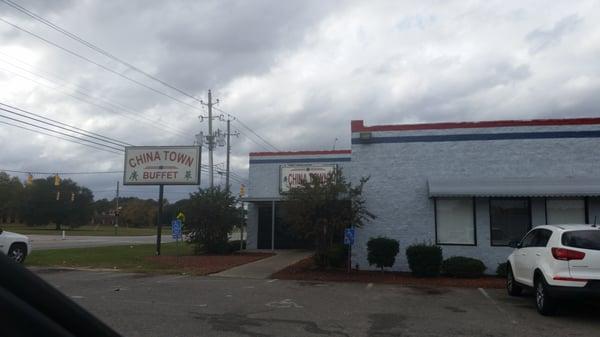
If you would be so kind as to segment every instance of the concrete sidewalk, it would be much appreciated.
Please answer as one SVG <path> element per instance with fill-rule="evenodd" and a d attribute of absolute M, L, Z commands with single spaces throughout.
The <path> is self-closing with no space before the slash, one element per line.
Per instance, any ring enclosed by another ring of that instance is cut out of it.
<path fill-rule="evenodd" d="M 218 277 L 230 277 L 239 278 L 262 279 L 267 279 L 274 273 L 286 267 L 312 255 L 313 251 L 301 250 L 275 250 L 276 255 L 274 256 L 229 269 L 218 273 L 212 274 L 209 276 Z"/>

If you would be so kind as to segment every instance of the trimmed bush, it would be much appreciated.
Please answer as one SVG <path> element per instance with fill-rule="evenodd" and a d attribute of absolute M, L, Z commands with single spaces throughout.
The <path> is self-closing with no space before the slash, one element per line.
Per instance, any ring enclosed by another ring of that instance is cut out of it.
<path fill-rule="evenodd" d="M 486 267 L 483 262 L 477 259 L 466 257 L 458 256 L 454 256 L 456 257 L 451 257 L 443 261 L 442 266 L 442 272 L 448 276 L 464 278 L 476 278 L 481 277 L 486 269 Z"/>
<path fill-rule="evenodd" d="M 395 257 L 396 257 L 399 251 L 399 242 L 393 239 L 382 237 L 372 238 L 367 242 L 368 257 L 368 261 L 370 265 L 375 265 L 382 270 L 386 267 L 392 267 L 395 261 Z"/>
<path fill-rule="evenodd" d="M 507 277 L 508 268 L 508 264 L 509 263 L 506 262 L 498 264 L 498 266 L 496 270 L 496 275 L 500 277 Z"/>
<path fill-rule="evenodd" d="M 232 253 L 240 250 L 240 240 L 233 240 L 235 241 L 230 241 L 228 242 L 229 248 L 229 252 Z M 244 239 L 243 244 L 243 249 L 246 249 L 246 242 Z"/>
<path fill-rule="evenodd" d="M 206 254 L 229 254 L 230 252 L 230 247 L 228 242 L 226 240 L 225 242 L 221 241 L 214 241 L 216 242 L 205 243 L 203 246 L 204 249 Z"/>
<path fill-rule="evenodd" d="M 315 263 L 317 267 L 322 268 L 329 268 L 331 267 L 336 268 L 345 267 L 346 263 L 348 251 L 346 246 L 342 244 L 335 244 L 328 248 L 322 253 L 315 253 L 313 257 Z"/>
<path fill-rule="evenodd" d="M 413 275 L 420 277 L 430 277 L 439 276 L 443 259 L 441 247 L 435 245 L 425 244 L 416 244 L 409 246 L 406 250 L 406 254 L 409 266 Z"/>
<path fill-rule="evenodd" d="M 329 267 L 340 268 L 346 266 L 347 261 L 348 257 L 348 250 L 346 245 L 342 244 L 335 244 L 328 249 L 326 254 L 327 256 L 327 263 Z"/>

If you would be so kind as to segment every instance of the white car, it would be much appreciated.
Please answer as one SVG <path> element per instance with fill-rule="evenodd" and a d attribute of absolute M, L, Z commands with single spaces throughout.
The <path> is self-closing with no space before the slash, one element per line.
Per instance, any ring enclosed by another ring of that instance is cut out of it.
<path fill-rule="evenodd" d="M 27 236 L 11 232 L 4 231 L 0 228 L 0 251 L 17 262 L 23 263 L 26 257 L 31 251 L 31 246 L 29 240 Z"/>
<path fill-rule="evenodd" d="M 516 296 L 520 295 L 523 288 L 532 288 L 535 292 L 535 299 L 537 310 L 544 315 L 553 314 L 557 308 L 557 300 L 565 298 L 587 297 L 600 295 L 600 227 L 593 225 L 547 225 L 536 227 L 526 234 L 520 242 L 512 245 L 515 249 L 508 259 L 506 284 L 509 295 Z"/>

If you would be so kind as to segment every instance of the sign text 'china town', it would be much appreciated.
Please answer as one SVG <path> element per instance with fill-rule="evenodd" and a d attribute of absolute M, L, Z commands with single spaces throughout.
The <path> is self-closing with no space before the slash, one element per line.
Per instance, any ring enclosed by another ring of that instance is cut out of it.
<path fill-rule="evenodd" d="M 312 181 L 312 179 L 320 179 L 323 183 L 329 174 L 331 174 L 336 169 L 336 165 L 289 165 L 291 166 L 282 165 L 280 168 L 280 192 L 286 192 L 293 188 L 301 186 L 301 184 L 307 181 Z"/>
<path fill-rule="evenodd" d="M 125 156 L 124 185 L 195 185 L 199 184 L 200 149 L 198 146 L 167 146 L 163 147 L 125 147 Z"/>

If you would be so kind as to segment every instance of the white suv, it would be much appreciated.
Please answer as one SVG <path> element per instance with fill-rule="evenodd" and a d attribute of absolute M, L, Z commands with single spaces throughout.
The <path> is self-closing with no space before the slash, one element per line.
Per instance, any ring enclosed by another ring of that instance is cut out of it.
<path fill-rule="evenodd" d="M 600 295 L 600 228 L 592 225 L 547 225 L 533 228 L 519 243 L 513 245 L 515 249 L 508 259 L 507 274 L 507 290 L 510 296 L 519 296 L 524 287 L 533 288 L 535 292 L 536 306 L 539 312 L 544 315 L 551 315 L 557 308 L 557 300 L 561 298 L 572 298 L 580 296 Z"/>
<path fill-rule="evenodd" d="M 5 254 L 17 262 L 23 263 L 26 257 L 31 251 L 31 246 L 29 240 L 27 236 L 11 232 L 3 231 L 0 227 L 0 252 Z"/>

